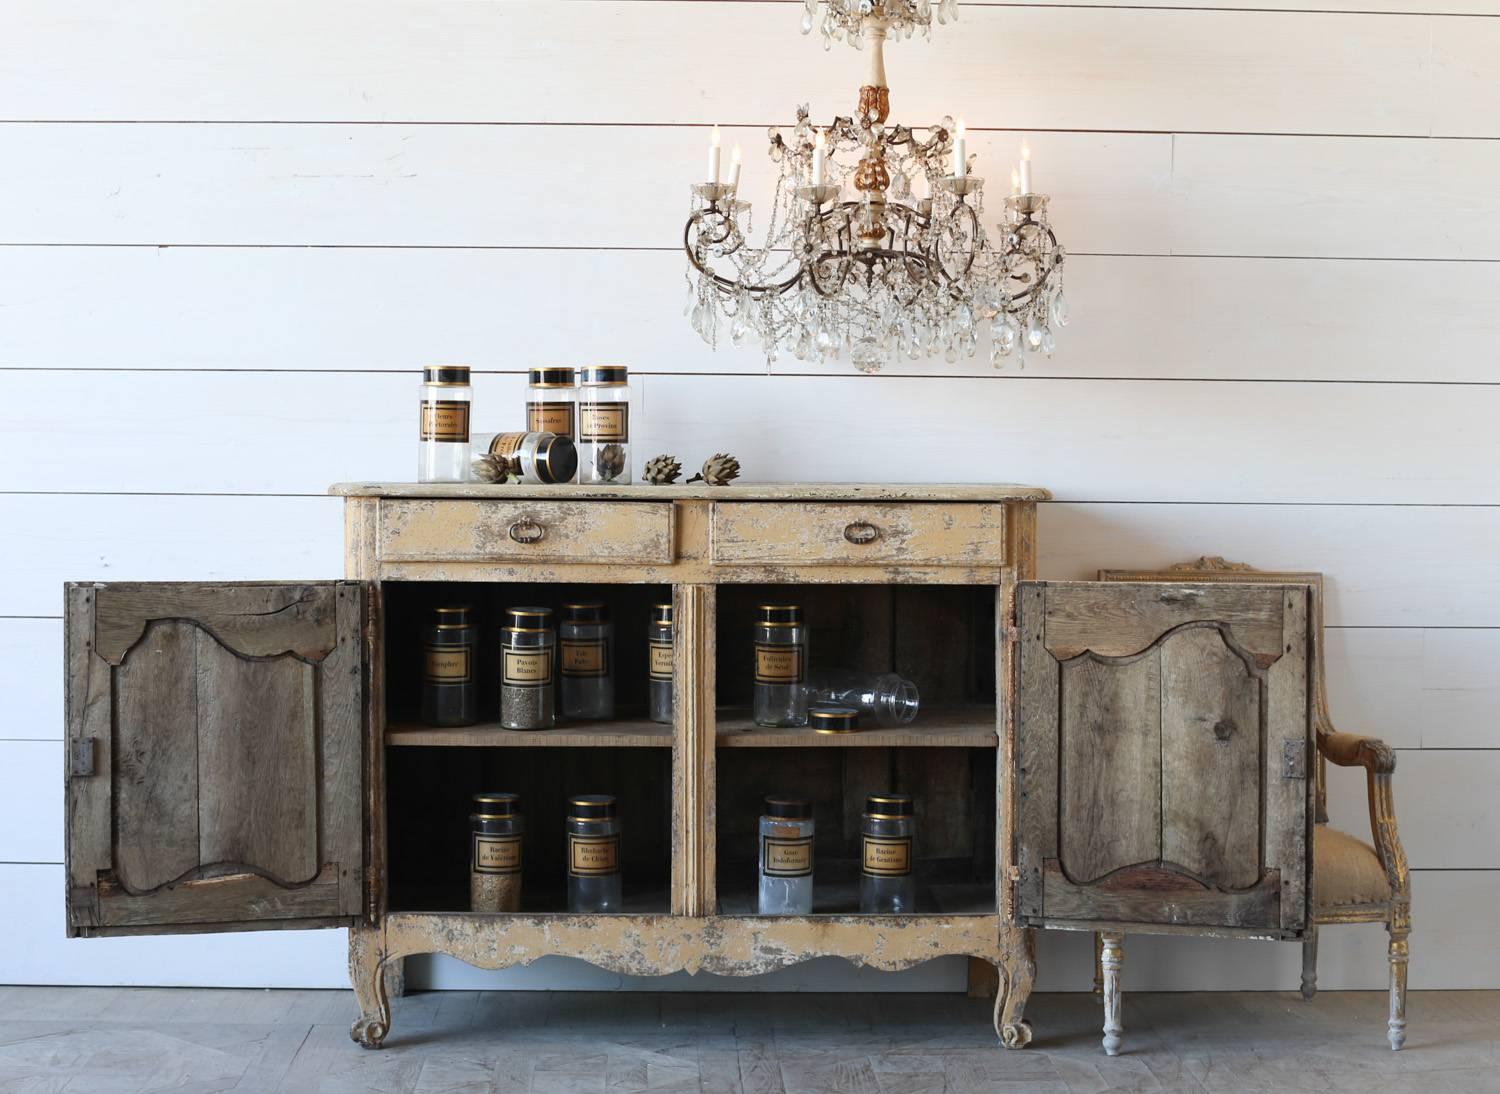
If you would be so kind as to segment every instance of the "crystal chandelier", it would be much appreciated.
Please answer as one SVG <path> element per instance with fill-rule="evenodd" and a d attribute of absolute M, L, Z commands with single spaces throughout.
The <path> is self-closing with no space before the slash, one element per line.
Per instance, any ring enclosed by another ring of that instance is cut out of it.
<path fill-rule="evenodd" d="M 738 196 L 740 166 L 738 147 L 727 180 L 721 178 L 718 128 L 713 129 L 708 181 L 694 185 L 683 245 L 690 263 L 686 313 L 703 340 L 717 347 L 724 323 L 733 346 L 758 338 L 770 363 L 786 350 L 802 361 L 833 361 L 847 351 L 854 366 L 868 373 L 903 354 L 914 360 L 940 353 L 949 364 L 977 353 L 982 328 L 988 325 L 991 361 L 997 369 L 1034 351 L 1050 357 L 1055 348 L 1054 329 L 1068 324 L 1068 310 L 1061 288 L 1064 253 L 1046 219 L 1047 196 L 1031 192 L 1029 152 L 1024 148 L 994 241 L 983 227 L 983 180 L 973 174 L 963 125 L 947 117 L 923 130 L 891 123 L 882 49 L 888 36 L 906 38 L 957 17 L 954 0 L 804 0 L 803 33 L 818 26 L 828 48 L 839 39 L 869 52 L 868 74 L 854 118 L 838 117 L 826 128 L 814 128 L 803 105 L 790 135 L 769 129 L 769 155 L 778 172 L 763 247 L 748 246 L 752 206 Z"/>

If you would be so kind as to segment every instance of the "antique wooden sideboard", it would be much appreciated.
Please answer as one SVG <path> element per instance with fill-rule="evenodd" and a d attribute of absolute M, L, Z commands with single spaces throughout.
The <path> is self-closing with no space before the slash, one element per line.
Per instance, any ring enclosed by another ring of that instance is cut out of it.
<path fill-rule="evenodd" d="M 346 483 L 345 580 L 281 583 L 78 583 L 67 586 L 67 928 L 75 936 L 347 926 L 351 977 L 361 1010 L 351 1033 L 365 1047 L 380 1046 L 391 1027 L 387 974 L 409 955 L 442 953 L 490 970 L 566 954 L 624 974 L 755 974 L 823 955 L 894 970 L 946 955 L 968 955 L 975 988 L 996 968 L 994 1025 L 1009 1048 L 1031 1041 L 1023 1013 L 1035 973 L 1031 926 L 1190 930 L 1294 939 L 1306 929 L 1307 813 L 1306 609 L 1299 590 L 1035 582 L 1035 511 L 1046 490 L 1014 486 L 757 485 L 590 488 Z M 421 624 L 435 604 L 466 601 L 492 629 L 509 604 L 557 604 L 582 595 L 609 601 L 616 621 L 619 719 L 532 732 L 501 729 L 488 691 L 480 724 L 439 730 L 417 722 Z M 898 672 L 920 683 L 923 708 L 914 724 L 836 736 L 755 726 L 748 715 L 754 607 L 768 600 L 801 604 L 811 625 L 811 661 Z M 788 917 L 753 915 L 757 817 L 766 794 L 811 798 L 818 820 L 814 913 Z M 570 793 L 615 793 L 623 819 L 624 912 L 613 916 L 566 913 L 562 820 Z M 859 915 L 855 890 L 863 797 L 886 790 L 913 795 L 917 805 L 916 911 L 896 916 Z M 469 797 L 486 790 L 521 790 L 527 821 L 524 910 L 512 915 L 469 911 Z M 675 606 L 674 725 L 644 718 L 648 608 L 669 599 Z"/>

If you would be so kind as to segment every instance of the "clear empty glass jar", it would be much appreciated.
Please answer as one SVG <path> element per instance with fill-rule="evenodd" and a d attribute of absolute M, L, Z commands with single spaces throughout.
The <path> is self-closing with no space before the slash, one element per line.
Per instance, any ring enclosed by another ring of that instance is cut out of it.
<path fill-rule="evenodd" d="M 472 396 L 468 366 L 430 366 L 423 369 L 419 426 L 419 482 L 464 482 L 468 479 L 470 451 L 470 415 Z"/>
<path fill-rule="evenodd" d="M 501 725 L 508 729 L 531 730 L 552 728 L 555 724 L 554 679 L 555 637 L 550 609 L 542 607 L 516 607 L 507 609 L 501 635 Z"/>
<path fill-rule="evenodd" d="M 800 605 L 760 605 L 754 631 L 754 648 L 753 720 L 756 724 L 769 727 L 804 726 L 808 721 L 806 692 L 804 686 L 807 661 L 807 630 Z"/>
<path fill-rule="evenodd" d="M 809 706 L 832 705 L 853 707 L 880 726 L 895 726 L 909 724 L 916 718 L 920 703 L 918 689 L 914 683 L 894 673 L 861 672 L 857 670 L 836 669 L 815 671 L 809 674 L 806 686 Z"/>
<path fill-rule="evenodd" d="M 906 794 L 868 795 L 861 826 L 860 912 L 864 914 L 896 914 L 913 912 L 915 905 L 915 883 L 913 873 L 913 843 L 915 824 L 913 799 Z"/>
<path fill-rule="evenodd" d="M 566 823 L 567 835 L 568 911 L 576 913 L 610 913 L 620 911 L 622 906 L 622 881 L 620 857 L 621 824 L 616 812 L 616 798 L 611 795 L 582 795 L 570 799 L 570 813 Z"/>
<path fill-rule="evenodd" d="M 572 439 L 549 432 L 507 432 L 494 434 L 484 433 L 473 436 L 472 455 L 475 471 L 472 477 L 481 481 L 495 481 L 488 469 L 480 466 L 487 458 L 501 465 L 514 480 L 530 484 L 548 484 L 572 482 L 577 470 L 577 451 Z"/>
<path fill-rule="evenodd" d="M 672 724 L 674 720 L 674 657 L 673 604 L 665 603 L 652 606 L 650 622 L 648 626 L 648 717 L 654 722 Z"/>
<path fill-rule="evenodd" d="M 758 881 L 757 912 L 762 915 L 810 915 L 812 908 L 814 861 L 814 820 L 810 802 L 799 799 L 766 797 L 764 813 L 759 824 Z"/>
<path fill-rule="evenodd" d="M 631 466 L 629 452 L 629 399 L 628 370 L 625 366 L 608 365 L 583 368 L 580 375 L 578 422 L 580 462 L 579 481 L 586 484 L 627 484 L 631 482 Z"/>
<path fill-rule="evenodd" d="M 609 618 L 607 606 L 601 602 L 564 604 L 558 630 L 562 713 L 565 718 L 582 719 L 612 719 L 615 713 L 614 626 Z"/>
<path fill-rule="evenodd" d="M 513 793 L 484 793 L 474 795 L 471 822 L 471 910 L 478 912 L 516 912 L 520 910 L 522 875 L 522 842 L 525 823 L 520 811 L 520 796 Z"/>
<path fill-rule="evenodd" d="M 572 367 L 549 367 L 529 369 L 526 411 L 526 429 L 531 432 L 549 432 L 576 442 L 576 373 Z"/>
<path fill-rule="evenodd" d="M 430 620 L 423 628 L 423 682 L 421 694 L 421 721 L 430 726 L 459 726 L 473 724 L 478 719 L 476 673 L 478 657 L 478 628 L 470 605 L 439 607 L 433 610 Z"/>

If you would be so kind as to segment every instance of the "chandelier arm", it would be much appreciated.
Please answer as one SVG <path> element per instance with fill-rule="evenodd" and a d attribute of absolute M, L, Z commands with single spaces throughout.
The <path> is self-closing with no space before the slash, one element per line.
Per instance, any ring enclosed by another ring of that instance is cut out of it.
<path fill-rule="evenodd" d="M 947 282 L 955 284 L 970 273 L 976 258 L 976 246 L 979 234 L 978 216 L 972 207 L 961 199 L 955 206 L 952 217 L 957 217 L 960 209 L 966 213 L 971 233 L 971 243 L 967 250 L 965 265 L 956 273 L 951 273 L 943 260 L 941 250 L 941 230 L 933 243 L 933 254 L 937 267 Z"/>
<path fill-rule="evenodd" d="M 1022 311 L 1031 303 L 1039 289 L 1047 283 L 1062 264 L 1055 257 L 1057 242 L 1055 234 L 1048 225 L 1028 219 L 1026 223 L 1033 223 L 1040 231 L 1045 232 L 1049 245 L 1049 253 L 1054 255 L 1052 261 L 1043 269 L 1039 264 L 1036 278 L 1032 283 L 1018 293 L 1011 295 L 1010 304 L 1005 310 L 1010 314 L 1017 314 Z M 1007 280 L 1014 280 L 1013 275 L 1007 275 Z"/>

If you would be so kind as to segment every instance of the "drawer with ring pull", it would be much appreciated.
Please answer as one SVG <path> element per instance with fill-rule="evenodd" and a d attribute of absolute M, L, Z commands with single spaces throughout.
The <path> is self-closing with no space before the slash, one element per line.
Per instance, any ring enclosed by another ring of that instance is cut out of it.
<path fill-rule="evenodd" d="M 376 549 L 378 559 L 391 562 L 474 561 L 608 562 L 640 564 L 670 564 L 674 557 L 674 515 L 672 502 L 551 501 L 481 501 L 411 498 L 381 498 Z"/>
<path fill-rule="evenodd" d="M 711 521 L 711 561 L 720 565 L 756 565 L 760 564 L 825 565 L 999 566 L 1005 561 L 1005 508 L 1003 504 L 849 503 L 798 503 L 716 502 Z"/>

